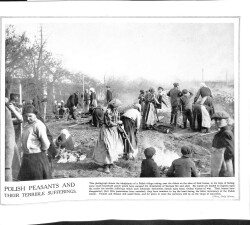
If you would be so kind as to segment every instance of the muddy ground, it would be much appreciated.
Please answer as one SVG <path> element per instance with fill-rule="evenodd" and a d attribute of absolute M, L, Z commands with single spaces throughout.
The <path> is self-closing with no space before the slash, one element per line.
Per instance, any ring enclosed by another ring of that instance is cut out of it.
<path fill-rule="evenodd" d="M 59 163 L 55 160 L 53 163 L 53 178 L 74 177 L 139 177 L 141 168 L 141 162 L 144 157 L 143 150 L 147 147 L 151 146 L 155 147 L 157 151 L 155 159 L 162 172 L 162 177 L 165 177 L 165 173 L 167 169 L 171 164 L 174 159 L 181 156 L 180 150 L 183 145 L 189 145 L 193 150 L 193 159 L 202 177 L 210 176 L 210 172 L 211 168 L 210 163 L 210 154 L 212 142 L 215 133 L 205 135 L 193 132 L 189 129 L 185 130 L 178 128 L 169 133 L 165 133 L 154 130 L 150 130 L 140 131 L 138 136 L 139 142 L 139 152 L 138 157 L 134 160 L 129 160 L 119 159 L 116 163 L 119 167 L 113 169 L 109 175 L 102 172 L 97 171 L 98 166 L 91 160 L 91 158 L 96 141 L 98 137 L 99 129 L 91 126 L 88 122 L 91 118 L 81 118 L 79 117 L 77 122 L 79 125 L 75 126 L 75 122 L 64 119 L 57 121 L 55 119 L 51 119 L 47 124 L 55 139 L 57 137 L 62 129 L 68 129 L 75 141 L 76 150 L 87 156 L 84 160 L 73 163 Z M 215 111 L 219 111 L 224 110 L 229 113 L 232 118 L 234 118 L 234 86 L 217 83 L 214 83 L 212 87 Z M 170 107 L 169 98 L 165 98 L 168 104 L 168 107 L 164 107 L 159 113 L 160 122 L 159 125 L 167 125 L 170 120 Z M 212 126 L 211 131 L 216 132 L 215 126 Z"/>
<path fill-rule="evenodd" d="M 139 177 L 141 168 L 141 162 L 144 157 L 143 150 L 147 147 L 152 146 L 156 148 L 157 152 L 155 160 L 159 166 L 162 172 L 162 176 L 165 177 L 165 173 L 173 160 L 181 155 L 180 150 L 183 145 L 189 145 L 193 150 L 193 158 L 199 171 L 201 176 L 209 176 L 210 172 L 210 153 L 211 145 L 214 133 L 206 135 L 193 132 L 189 129 L 184 130 L 180 128 L 173 130 L 170 129 L 170 133 L 165 133 L 154 130 L 146 130 L 140 131 L 138 136 L 139 144 L 139 152 L 138 157 L 134 160 L 125 160 L 121 158 L 116 162 L 117 168 L 112 169 L 110 174 L 106 174 L 102 172 L 97 171 L 98 166 L 91 159 L 91 158 L 96 141 L 98 137 L 99 129 L 91 126 L 88 122 L 90 118 L 79 118 L 76 126 L 76 122 L 64 119 L 57 121 L 54 120 L 47 123 L 50 130 L 54 137 L 58 136 L 61 129 L 68 129 L 72 135 L 75 142 L 75 149 L 86 155 L 86 158 L 82 161 L 71 163 L 57 163 L 57 159 L 53 163 L 53 178 L 84 177 Z M 160 125 L 167 125 L 169 121 L 169 111 L 159 113 L 161 120 Z M 216 131 L 213 128 L 212 131 Z"/>

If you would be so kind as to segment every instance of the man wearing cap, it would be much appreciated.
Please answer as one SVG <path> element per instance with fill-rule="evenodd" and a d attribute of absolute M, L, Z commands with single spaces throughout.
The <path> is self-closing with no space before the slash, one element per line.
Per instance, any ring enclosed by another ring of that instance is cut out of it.
<path fill-rule="evenodd" d="M 216 126 L 220 129 L 219 131 L 214 137 L 212 144 L 213 150 L 211 158 L 211 176 L 230 177 L 234 176 L 234 135 L 228 124 L 229 115 L 226 112 L 222 111 L 220 112 L 216 112 L 212 117 L 215 121 Z"/>
<path fill-rule="evenodd" d="M 183 146 L 181 149 L 182 157 L 173 161 L 171 166 L 170 167 L 167 172 L 167 176 L 170 177 L 199 177 L 195 164 L 192 159 L 190 159 L 192 152 L 192 150 L 187 146 Z"/>
<path fill-rule="evenodd" d="M 110 90 L 110 86 L 106 86 L 107 90 L 106 94 L 106 98 L 107 104 L 112 100 L 112 91 Z"/>
<path fill-rule="evenodd" d="M 160 177 L 160 173 L 159 169 L 157 165 L 153 159 L 153 157 L 156 153 L 155 149 L 153 147 L 149 147 L 144 150 L 144 152 L 146 159 L 143 160 L 141 166 L 141 172 L 140 177 Z"/>
<path fill-rule="evenodd" d="M 126 111 L 125 112 L 121 118 L 121 121 L 122 119 L 124 125 L 124 129 L 126 133 L 133 148 L 132 149 L 129 143 L 125 138 L 124 143 L 124 156 L 128 159 L 136 158 L 135 157 L 138 152 L 138 143 L 137 134 L 140 127 L 141 121 L 141 105 L 137 103 L 137 104 L 134 105 L 134 108 L 130 109 L 129 109 Z"/>
<path fill-rule="evenodd" d="M 182 91 L 183 95 L 184 96 L 180 97 L 180 102 L 182 110 L 183 118 L 183 128 L 186 129 L 187 127 L 187 120 L 189 121 L 190 127 L 191 129 L 192 127 L 192 104 L 191 99 L 193 95 L 194 94 L 186 89 L 183 89 Z"/>
<path fill-rule="evenodd" d="M 179 104 L 179 97 L 183 96 L 182 95 L 182 93 L 179 89 L 179 85 L 178 83 L 174 83 L 173 86 L 175 87 L 171 89 L 167 94 L 170 98 L 171 102 L 171 119 L 170 124 L 173 124 L 175 127 L 177 124 L 177 115 Z"/>

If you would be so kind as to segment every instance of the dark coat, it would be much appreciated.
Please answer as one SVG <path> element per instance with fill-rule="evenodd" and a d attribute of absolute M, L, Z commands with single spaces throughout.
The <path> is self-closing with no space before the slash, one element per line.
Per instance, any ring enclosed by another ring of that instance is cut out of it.
<path fill-rule="evenodd" d="M 171 166 L 170 167 L 167 172 L 167 176 L 170 177 L 198 177 L 198 173 L 194 162 L 187 156 L 182 156 L 182 157 L 173 161 Z"/>
<path fill-rule="evenodd" d="M 5 171 L 5 181 L 12 181 L 12 164 L 14 155 L 15 137 L 15 133 L 13 123 L 11 118 L 11 114 L 10 110 L 6 107 L 5 108 L 5 168 L 7 168 Z"/>
<path fill-rule="evenodd" d="M 171 99 L 171 105 L 172 107 L 180 105 L 179 104 L 179 97 L 183 96 L 182 95 L 182 92 L 176 88 L 172 88 L 167 94 L 167 97 L 168 95 Z"/>
<path fill-rule="evenodd" d="M 84 94 L 84 101 L 86 102 L 90 100 L 90 94 L 86 92 Z"/>
<path fill-rule="evenodd" d="M 230 128 L 231 127 L 228 126 L 221 128 L 219 132 L 215 135 L 213 140 L 212 147 L 217 148 L 226 148 L 225 152 L 224 153 L 224 159 L 226 160 L 233 159 L 234 157 L 234 137 L 233 133 Z"/>
<path fill-rule="evenodd" d="M 93 111 L 92 115 L 93 121 L 92 121 L 95 127 L 99 127 L 103 125 L 104 121 L 104 112 L 102 108 L 101 107 L 97 107 L 93 109 Z"/>
<path fill-rule="evenodd" d="M 68 99 L 66 104 L 65 105 L 66 108 L 73 108 L 75 105 L 75 108 L 78 104 L 78 95 L 75 93 L 71 95 L 70 96 Z"/>
<path fill-rule="evenodd" d="M 211 90 L 207 87 L 201 87 L 198 91 L 194 99 L 194 104 L 198 99 L 200 95 L 202 98 L 207 96 L 212 98 L 212 94 Z"/>
<path fill-rule="evenodd" d="M 157 165 L 152 158 L 148 159 L 144 159 L 142 162 L 141 167 L 141 172 L 140 177 L 160 177 L 160 172 Z"/>
<path fill-rule="evenodd" d="M 193 94 L 192 92 L 188 92 L 191 94 L 189 96 L 185 95 L 184 94 L 181 98 L 180 96 L 180 102 L 182 107 L 182 111 L 184 111 L 188 109 L 192 110 L 192 104 L 191 99 L 193 95 Z"/>
<path fill-rule="evenodd" d="M 112 94 L 111 90 L 107 90 L 106 96 L 107 102 L 110 102 L 112 99 Z"/>
<path fill-rule="evenodd" d="M 93 105 L 93 101 L 96 100 L 96 93 L 95 92 L 91 92 L 90 97 L 90 105 Z"/>

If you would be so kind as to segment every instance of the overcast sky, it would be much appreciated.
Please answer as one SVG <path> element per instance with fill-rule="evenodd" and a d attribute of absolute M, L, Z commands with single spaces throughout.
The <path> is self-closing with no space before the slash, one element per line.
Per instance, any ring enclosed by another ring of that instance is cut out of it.
<path fill-rule="evenodd" d="M 107 21 L 72 23 L 46 23 L 42 24 L 45 37 L 47 40 L 47 49 L 63 61 L 63 66 L 73 72 L 81 72 L 98 79 L 103 80 L 104 75 L 109 76 L 121 76 L 130 79 L 141 77 L 167 82 L 171 82 L 175 80 L 200 80 L 202 76 L 202 68 L 205 80 L 218 80 L 225 79 L 227 73 L 229 78 L 233 78 L 234 42 L 234 25 L 231 23 L 164 23 L 157 22 L 153 23 L 141 22 L 119 22 L 111 20 Z M 17 32 L 26 31 L 29 38 L 33 41 L 35 36 L 39 36 L 39 31 L 41 23 L 31 24 L 14 24 Z"/>

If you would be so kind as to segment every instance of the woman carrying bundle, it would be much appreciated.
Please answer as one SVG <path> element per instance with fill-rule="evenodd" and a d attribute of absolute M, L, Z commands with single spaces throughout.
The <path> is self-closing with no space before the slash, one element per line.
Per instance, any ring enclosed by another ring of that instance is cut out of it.
<path fill-rule="evenodd" d="M 118 106 L 122 105 L 121 104 L 120 100 L 116 99 L 113 99 L 113 100 L 109 102 L 108 107 L 105 113 L 104 118 L 104 123 L 100 130 L 99 135 L 93 154 L 93 159 L 98 165 L 103 166 L 97 170 L 100 171 L 107 173 L 110 173 L 110 168 L 114 167 L 114 162 L 118 160 L 118 155 L 122 155 L 123 154 L 123 150 L 124 148 L 122 138 L 119 132 L 118 131 L 118 126 L 121 124 L 119 112 L 117 110 Z"/>

